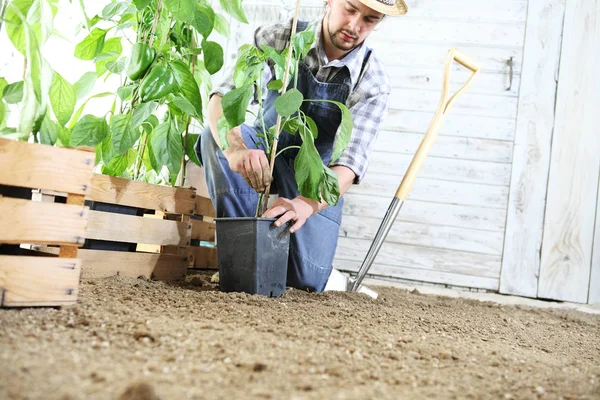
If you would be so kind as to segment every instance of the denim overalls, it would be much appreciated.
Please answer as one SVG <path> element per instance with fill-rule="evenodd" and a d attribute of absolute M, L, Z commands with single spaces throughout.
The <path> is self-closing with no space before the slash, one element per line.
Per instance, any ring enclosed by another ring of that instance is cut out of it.
<path fill-rule="evenodd" d="M 322 292 L 332 270 L 332 264 L 337 245 L 342 213 L 343 198 L 341 198 L 336 206 L 330 206 L 309 218 L 301 228 L 290 236 L 290 242 L 287 285 L 298 289 Z M 258 198 L 257 192 L 249 186 L 239 174 L 231 171 L 227 160 L 216 144 L 208 126 L 200 136 L 195 149 L 204 166 L 208 190 L 218 217 L 246 217 L 255 215 Z M 347 67 L 342 68 L 338 74 L 328 83 L 319 82 L 301 60 L 299 70 L 297 87 L 306 99 L 334 100 L 345 104 L 350 92 L 350 74 Z M 318 129 L 318 136 L 314 141 L 323 161 L 327 165 L 331 158 L 335 136 L 341 121 L 341 112 L 335 104 L 320 102 L 304 102 L 301 109 L 316 122 Z M 294 159 L 298 152 L 296 148 L 282 153 L 276 158 L 273 175 L 272 194 L 276 190 L 279 196 L 294 200 L 299 194 L 294 173 Z M 242 136 L 248 148 L 252 149 L 259 148 L 264 149 L 261 138 L 257 136 L 262 130 L 258 121 L 253 126 L 241 125 Z M 279 95 L 277 91 L 270 90 L 263 105 L 265 124 L 267 128 L 276 124 L 277 115 L 274 104 Z M 291 135 L 282 130 L 279 138 L 278 151 L 290 145 L 298 145 L 302 143 L 300 135 Z M 306 30 L 308 22 L 298 22 L 298 31 Z M 362 68 L 364 69 L 371 51 L 367 49 Z M 289 88 L 293 87 L 293 78 Z"/>

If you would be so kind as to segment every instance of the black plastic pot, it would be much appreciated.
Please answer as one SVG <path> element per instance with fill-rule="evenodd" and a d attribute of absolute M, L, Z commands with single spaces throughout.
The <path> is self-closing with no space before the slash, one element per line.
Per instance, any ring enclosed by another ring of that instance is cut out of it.
<path fill-rule="evenodd" d="M 249 217 L 245 218 L 216 218 L 216 230 L 219 272 L 220 290 L 224 292 L 242 292 L 273 297 L 278 297 L 285 294 L 286 288 L 289 248 L 289 233 L 288 224 L 276 228 L 273 223 L 276 218 L 260 218 Z"/>
<path fill-rule="evenodd" d="M 115 251 L 130 252 L 135 252 L 137 247 L 137 243 L 133 243 L 110 241 L 104 240 L 86 239 L 83 249 Z M 85 205 L 90 207 L 90 210 L 138 216 L 143 216 L 144 210 L 140 208 L 92 201 L 85 201 Z"/>

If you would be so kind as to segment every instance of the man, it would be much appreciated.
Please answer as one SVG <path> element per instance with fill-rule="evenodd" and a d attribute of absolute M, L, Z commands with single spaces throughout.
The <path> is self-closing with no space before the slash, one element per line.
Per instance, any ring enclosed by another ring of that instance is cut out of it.
<path fill-rule="evenodd" d="M 327 0 L 327 10 L 321 21 L 315 24 L 316 41 L 301 64 L 298 73 L 298 88 L 306 98 L 334 100 L 346 104 L 352 115 L 354 126 L 349 145 L 337 162 L 330 164 L 331 152 L 342 116 L 337 106 L 326 102 L 314 102 L 307 106 L 307 113 L 317 124 L 319 132 L 315 142 L 324 163 L 337 173 L 341 197 L 352 184 L 359 184 L 367 169 L 369 154 L 388 106 L 390 86 L 382 64 L 364 42 L 386 15 L 397 16 L 406 14 L 407 9 L 403 0 Z M 297 151 L 287 151 L 277 156 L 272 177 L 268 160 L 257 136 L 260 132 L 259 124 L 252 126 L 242 125 L 231 130 L 228 135 L 229 147 L 222 152 L 217 125 L 222 112 L 221 101 L 223 95 L 234 88 L 231 68 L 223 83 L 212 92 L 208 108 L 209 127 L 200 135 L 197 151 L 204 165 L 208 189 L 217 213 L 217 217 L 233 217 L 254 216 L 259 193 L 272 182 L 279 197 L 262 217 L 277 218 L 275 225 L 279 226 L 292 221 L 287 285 L 300 289 L 320 292 L 324 289 L 332 269 L 342 215 L 343 196 L 335 207 L 300 195 L 294 178 L 293 161 Z M 256 47 L 266 44 L 280 51 L 287 47 L 291 32 L 292 21 L 257 28 L 254 38 Z M 273 126 L 277 117 L 273 104 L 279 93 L 270 90 L 264 104 L 266 126 Z M 278 149 L 295 144 L 299 139 L 282 131 L 279 141 Z M 305 30 L 308 24 L 300 20 L 297 31 Z M 275 75 L 269 70 L 264 73 L 269 78 Z"/>

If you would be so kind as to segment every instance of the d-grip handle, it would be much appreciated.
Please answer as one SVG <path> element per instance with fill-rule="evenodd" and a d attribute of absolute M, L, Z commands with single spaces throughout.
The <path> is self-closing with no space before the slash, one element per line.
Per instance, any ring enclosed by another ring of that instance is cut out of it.
<path fill-rule="evenodd" d="M 457 99 L 465 92 L 479 72 L 480 66 L 464 54 L 455 49 L 451 49 L 448 53 L 445 65 L 442 89 L 442 93 L 439 105 L 426 133 L 423 138 L 397 190 L 395 197 L 403 201 L 405 201 L 428 154 L 436 138 L 440 128 L 447 114 Z M 453 95 L 449 99 L 449 79 L 451 67 L 453 60 L 473 72 L 465 84 Z"/>

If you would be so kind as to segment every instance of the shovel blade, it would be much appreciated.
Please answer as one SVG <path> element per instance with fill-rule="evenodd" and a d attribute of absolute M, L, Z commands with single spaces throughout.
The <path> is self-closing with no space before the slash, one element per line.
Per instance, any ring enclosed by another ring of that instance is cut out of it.
<path fill-rule="evenodd" d="M 351 291 L 354 284 L 354 280 L 342 273 L 338 270 L 334 268 L 332 271 L 324 291 Z M 369 288 L 362 285 L 358 288 L 357 292 L 365 294 L 374 299 L 377 299 L 378 293 Z"/>

